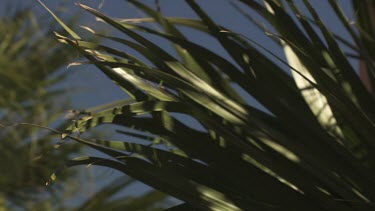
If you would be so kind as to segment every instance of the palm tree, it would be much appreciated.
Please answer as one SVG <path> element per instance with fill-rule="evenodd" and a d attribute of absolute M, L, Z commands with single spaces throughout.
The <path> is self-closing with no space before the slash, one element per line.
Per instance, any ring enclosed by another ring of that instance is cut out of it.
<path fill-rule="evenodd" d="M 308 0 L 300 2 L 306 8 L 305 15 L 293 0 L 265 0 L 261 2 L 254 0 L 240 0 L 234 2 L 239 12 L 256 25 L 265 30 L 247 11 L 256 12 L 273 27 L 272 31 L 265 31 L 272 42 L 276 42 L 285 53 L 287 61 L 246 35 L 239 34 L 215 23 L 194 0 L 185 1 L 200 19 L 165 17 L 159 12 L 136 0 L 127 0 L 151 18 L 123 19 L 111 18 L 85 5 L 77 4 L 82 8 L 126 35 L 129 39 L 98 33 L 88 28 L 94 35 L 131 48 L 138 53 L 133 55 L 108 46 L 100 45 L 84 40 L 57 17 L 57 21 L 70 33 L 70 37 L 57 34 L 59 41 L 70 45 L 87 58 L 87 62 L 77 62 L 72 64 L 93 64 L 129 94 L 130 98 L 109 108 L 92 111 L 82 111 L 83 117 L 70 125 L 62 135 L 103 152 L 111 157 L 81 157 L 68 162 L 66 166 L 87 165 L 105 166 L 118 170 L 184 202 L 170 210 L 375 210 L 375 104 L 374 97 L 349 62 L 349 58 L 360 60 L 366 65 L 367 79 L 372 86 L 375 76 L 373 54 L 374 47 L 373 20 L 366 9 L 369 1 L 352 1 L 359 21 L 353 25 L 346 17 L 337 1 L 333 0 L 327 1 L 350 37 L 346 38 L 329 30 Z M 124 140 L 85 139 L 75 135 L 101 124 L 113 124 L 123 126 Z M 224 57 L 206 48 L 204 44 L 191 42 L 176 26 L 184 26 L 206 33 L 217 40 L 231 58 Z M 174 46 L 177 57 L 148 39 L 144 33 L 165 39 Z M 265 109 L 257 108 L 243 96 L 244 92 L 255 98 Z M 144 22 L 153 22 L 164 28 L 162 32 L 140 24 Z M 196 125 L 189 124 L 187 118 L 179 118 L 176 113 L 182 114 L 197 121 Z M 344 45 L 351 49 L 350 53 L 342 51 Z M 136 137 L 142 141 L 132 141 L 131 137 Z M 148 61 L 136 57 L 140 54 Z"/>

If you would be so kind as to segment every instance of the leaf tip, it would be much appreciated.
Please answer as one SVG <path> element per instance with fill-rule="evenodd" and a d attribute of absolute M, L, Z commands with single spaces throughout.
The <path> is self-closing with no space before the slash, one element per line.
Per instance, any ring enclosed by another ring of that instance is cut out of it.
<path fill-rule="evenodd" d="M 61 135 L 61 139 L 65 139 L 69 134 L 65 133 L 62 133 Z M 61 144 L 56 144 L 54 148 L 59 148 Z"/>
<path fill-rule="evenodd" d="M 80 25 L 81 28 L 86 30 L 93 34 L 97 34 L 96 33 L 94 30 L 87 26 Z"/>

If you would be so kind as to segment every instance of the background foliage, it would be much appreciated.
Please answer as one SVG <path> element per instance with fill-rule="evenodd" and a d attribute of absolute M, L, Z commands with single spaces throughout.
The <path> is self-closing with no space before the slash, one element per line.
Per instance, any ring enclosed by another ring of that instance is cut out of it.
<path fill-rule="evenodd" d="M 1 123 L 20 122 L 30 122 L 41 125 L 48 125 L 60 118 L 63 110 L 67 108 L 67 103 L 61 99 L 61 90 L 57 89 L 51 90 L 52 86 L 63 80 L 64 75 L 54 76 L 58 69 L 74 57 L 72 50 L 58 46 L 52 34 L 46 33 L 41 25 L 48 23 L 43 21 L 29 9 L 14 9 L 9 5 L 8 14 L 0 18 L 0 115 Z M 45 200 L 54 194 L 53 192 L 60 188 L 58 184 L 54 189 L 46 190 L 45 185 L 46 179 L 52 171 L 62 165 L 72 152 L 77 152 L 81 146 L 73 145 L 68 145 L 61 151 L 53 150 L 52 141 L 57 138 L 55 133 L 43 133 L 36 127 L 18 127 L 17 129 L 9 128 L 1 128 L 0 137 L 1 142 L 0 147 L 0 166 L 2 170 L 0 178 L 0 193 L 2 204 L 0 208 L 23 207 L 27 209 L 46 209 L 53 205 Z"/>

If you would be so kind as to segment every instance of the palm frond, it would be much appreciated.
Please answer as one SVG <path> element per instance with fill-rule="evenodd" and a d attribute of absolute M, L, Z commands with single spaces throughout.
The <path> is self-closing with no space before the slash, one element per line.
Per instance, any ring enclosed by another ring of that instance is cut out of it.
<path fill-rule="evenodd" d="M 85 116 L 70 125 L 65 132 L 67 137 L 106 153 L 110 158 L 87 157 L 72 161 L 68 165 L 92 164 L 114 168 L 187 203 L 170 209 L 238 210 L 371 210 L 375 208 L 375 181 L 373 173 L 375 168 L 375 100 L 370 90 L 366 88 L 342 49 L 342 40 L 330 31 L 320 18 L 318 13 L 308 0 L 302 2 L 312 19 L 306 19 L 294 1 L 267 0 L 263 4 L 254 0 L 239 0 L 240 7 L 259 13 L 275 30 L 273 41 L 280 41 L 288 61 L 281 61 L 285 66 L 277 65 L 281 58 L 246 36 L 219 25 L 193 0 L 186 0 L 187 5 L 196 13 L 199 19 L 163 17 L 161 13 L 138 1 L 128 0 L 136 7 L 147 14 L 149 18 L 124 20 L 111 18 L 94 9 L 82 4 L 77 5 L 119 31 L 128 38 L 99 34 L 90 29 L 93 34 L 118 44 L 127 46 L 144 56 L 145 61 L 128 52 L 120 52 L 109 46 L 98 46 L 80 39 L 69 29 L 71 37 L 58 35 L 58 39 L 76 49 L 88 59 L 88 63 L 96 66 L 128 93 L 134 101 Z M 356 53 L 369 64 L 373 63 L 369 49 L 364 49 L 363 41 L 370 42 L 371 35 L 365 15 L 360 13 L 361 23 L 356 31 L 346 18 L 335 0 L 329 3 L 354 40 Z M 126 127 L 132 132 L 123 133 L 125 140 L 90 140 L 76 137 L 71 134 L 84 132 L 100 124 L 114 124 Z M 205 33 L 218 41 L 231 58 L 224 57 L 208 49 L 201 43 L 195 43 L 179 30 L 180 25 Z M 174 47 L 176 54 L 167 51 L 146 37 L 150 35 L 160 37 L 171 43 Z M 267 111 L 258 109 L 241 94 L 238 87 L 261 103 Z M 176 113 L 192 117 L 204 128 L 199 130 L 182 118 L 177 118 Z M 130 141 L 135 131 L 149 146 Z M 161 26 L 162 31 L 155 30 L 141 23 L 152 22 Z M 356 8 L 362 8 L 361 3 L 354 3 Z"/>

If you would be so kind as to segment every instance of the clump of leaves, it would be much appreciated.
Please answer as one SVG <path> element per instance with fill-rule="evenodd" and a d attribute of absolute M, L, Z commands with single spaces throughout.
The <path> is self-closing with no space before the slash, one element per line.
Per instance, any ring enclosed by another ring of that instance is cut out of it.
<path fill-rule="evenodd" d="M 35 205 L 45 200 L 48 194 L 53 190 L 45 191 L 45 178 L 50 176 L 52 170 L 64 165 L 64 160 L 68 159 L 70 154 L 79 150 L 82 146 L 72 145 L 66 145 L 65 150 L 54 150 L 52 141 L 57 139 L 55 133 L 45 133 L 34 127 L 23 127 L 11 128 L 4 125 L 13 122 L 31 122 L 41 125 L 47 125 L 59 119 L 61 112 L 66 109 L 67 103 L 58 105 L 55 100 L 61 98 L 61 89 L 49 89 L 63 80 L 66 75 L 57 75 L 58 68 L 68 63 L 75 55 L 72 50 L 58 46 L 53 34 L 43 30 L 41 24 L 49 21 L 43 21 L 31 9 L 17 9 L 14 13 L 10 10 L 6 16 L 0 18 L 0 127 L 0 152 L 1 156 L 0 163 L 1 172 L 0 177 L 0 199 L 4 204 L 0 204 L 0 209 L 20 207 L 31 209 Z M 66 123 L 60 125 L 61 129 L 66 127 Z"/>
<path fill-rule="evenodd" d="M 108 154 L 111 158 L 93 157 L 83 157 L 68 162 L 68 166 L 89 164 L 109 167 L 120 171 L 185 202 L 174 209 L 234 210 L 375 210 L 375 203 L 375 141 L 375 105 L 374 96 L 371 92 L 375 77 L 373 57 L 373 20 L 367 10 L 370 1 L 353 1 L 360 21 L 354 26 L 348 22 L 337 1 L 329 0 L 329 4 L 350 35 L 353 42 L 331 32 L 321 20 L 318 13 L 308 0 L 302 2 L 309 14 L 303 15 L 294 0 L 265 0 L 264 4 L 254 0 L 239 0 L 241 11 L 249 20 L 254 21 L 244 10 L 257 12 L 272 26 L 275 32 L 266 31 L 285 53 L 287 62 L 260 44 L 215 23 L 194 0 L 185 1 L 200 19 L 163 17 L 159 12 L 136 0 L 129 1 L 151 18 L 122 20 L 111 18 L 88 6 L 77 4 L 101 20 L 117 29 L 128 37 L 115 37 L 90 31 L 95 35 L 132 49 L 139 54 L 120 51 L 114 48 L 85 41 L 55 17 L 70 32 L 71 38 L 57 34 L 59 40 L 75 48 L 89 60 L 85 63 L 92 63 L 129 94 L 130 99 L 108 109 L 95 111 L 75 122 L 65 130 L 64 136 Z M 125 127 L 125 140 L 103 140 L 78 138 L 73 133 L 82 133 L 95 126 L 108 123 Z M 192 42 L 179 30 L 179 25 L 202 31 L 217 40 L 231 58 L 226 58 L 206 48 L 203 44 Z M 342 51 L 342 45 L 348 45 L 363 64 L 362 72 L 367 72 L 367 89 L 349 61 L 349 56 Z M 176 57 L 148 39 L 138 31 L 165 39 L 175 47 Z M 236 85 L 263 105 L 268 111 L 257 108 L 240 94 Z M 198 129 L 188 124 L 184 118 L 177 118 L 176 113 L 183 114 L 196 119 L 204 129 Z M 158 31 L 141 24 L 143 22 L 156 22 L 164 31 Z M 141 138 L 143 142 L 128 141 L 130 137 Z M 147 61 L 136 57 L 141 54 Z"/>

